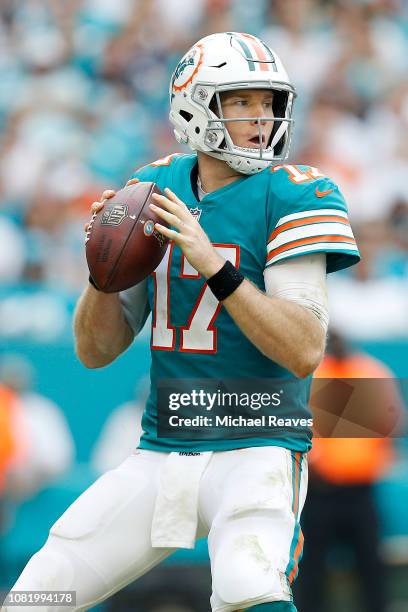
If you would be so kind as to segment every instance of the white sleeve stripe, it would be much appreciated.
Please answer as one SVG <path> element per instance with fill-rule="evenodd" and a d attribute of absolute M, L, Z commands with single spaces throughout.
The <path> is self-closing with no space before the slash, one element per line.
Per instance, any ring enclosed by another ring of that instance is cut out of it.
<path fill-rule="evenodd" d="M 359 255 L 358 249 L 354 244 L 350 243 L 326 243 L 322 242 L 313 244 L 301 246 L 286 250 L 267 261 L 266 267 L 280 260 L 293 255 L 298 254 L 309 253 L 315 251 L 335 251 L 340 253 L 345 251 L 350 252 L 351 250 L 353 254 Z"/>
<path fill-rule="evenodd" d="M 289 229 L 279 234 L 267 245 L 267 253 L 281 246 L 300 239 L 309 238 L 321 235 L 336 235 L 354 238 L 352 231 L 350 226 L 340 223 L 318 223 Z"/>
<path fill-rule="evenodd" d="M 347 213 L 338 209 L 321 209 L 315 210 L 308 210 L 291 214 L 280 218 L 276 226 L 277 227 L 289 221 L 308 217 L 325 215 L 340 216 L 346 219 L 348 219 Z"/>
<path fill-rule="evenodd" d="M 272 240 L 278 235 L 283 232 L 289 229 L 302 227 L 308 225 L 313 225 L 319 223 L 340 223 L 344 225 L 350 225 L 349 221 L 339 216 L 326 215 L 322 216 L 309 217 L 291 221 L 276 227 L 269 237 L 268 242 Z"/>

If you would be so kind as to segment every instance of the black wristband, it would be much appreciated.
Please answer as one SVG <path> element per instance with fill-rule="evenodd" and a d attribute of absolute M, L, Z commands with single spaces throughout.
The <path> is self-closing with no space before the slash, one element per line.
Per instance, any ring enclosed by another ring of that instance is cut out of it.
<path fill-rule="evenodd" d="M 98 291 L 101 291 L 97 286 L 94 281 L 92 277 L 90 276 L 92 275 L 89 275 L 89 279 L 88 279 L 90 284 Z"/>
<path fill-rule="evenodd" d="M 223 267 L 214 275 L 207 280 L 207 284 L 218 301 L 223 301 L 232 294 L 243 281 L 244 277 L 230 261 L 226 261 Z"/>

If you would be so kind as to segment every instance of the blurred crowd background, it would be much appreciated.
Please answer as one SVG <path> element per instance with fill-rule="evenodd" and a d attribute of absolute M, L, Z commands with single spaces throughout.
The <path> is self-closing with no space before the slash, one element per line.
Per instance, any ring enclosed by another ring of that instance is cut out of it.
<path fill-rule="evenodd" d="M 0 361 L 0 498 L 3 490 L 3 544 L 0 548 L 0 587 L 8 587 L 35 548 L 43 542 L 50 521 L 103 469 L 120 460 L 113 450 L 139 411 L 148 364 L 148 337 L 105 372 L 84 372 L 73 356 L 71 325 L 74 304 L 87 279 L 83 229 L 91 204 L 105 189 L 122 187 L 136 168 L 172 152 L 184 150 L 175 142 L 168 120 L 168 80 L 178 60 L 198 38 L 219 31 L 247 31 L 264 39 L 280 56 L 298 92 L 294 113 L 295 129 L 290 162 L 316 166 L 339 183 L 349 207 L 351 221 L 364 260 L 357 267 L 329 278 L 331 322 L 344 342 L 383 363 L 398 379 L 408 378 L 408 2 L 404 0 L 96 0 L 0 0 Z M 394 443 L 394 456 L 378 479 L 377 506 L 383 518 L 382 530 L 383 560 L 395 570 L 387 612 L 407 610 L 408 592 L 401 593 L 395 568 L 408 568 L 408 521 L 390 500 L 408 500 L 408 452 L 403 438 Z M 17 397 L 20 402 L 15 412 L 20 434 L 17 442 L 5 426 L 7 412 Z M 332 574 L 353 567 L 353 561 L 340 555 L 326 561 Z M 134 400 L 120 411 L 119 421 L 107 422 L 117 405 Z M 351 612 L 365 609 L 352 599 L 346 603 Z M 193 573 L 196 558 L 186 560 Z M 191 609 L 179 603 L 174 610 Z"/>

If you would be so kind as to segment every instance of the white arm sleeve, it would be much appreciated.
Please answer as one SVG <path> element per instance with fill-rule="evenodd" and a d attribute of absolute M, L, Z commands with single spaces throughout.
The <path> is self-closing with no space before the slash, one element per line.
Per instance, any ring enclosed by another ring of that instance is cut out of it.
<path fill-rule="evenodd" d="M 124 312 L 126 320 L 136 335 L 141 331 L 145 323 L 150 312 L 150 308 L 148 302 L 147 279 L 129 289 L 120 293 L 120 299 Z"/>
<path fill-rule="evenodd" d="M 326 282 L 326 254 L 319 252 L 283 260 L 267 267 L 264 272 L 265 288 L 267 295 L 293 301 L 307 308 L 316 315 L 324 330 L 327 331 L 329 322 L 328 302 Z"/>

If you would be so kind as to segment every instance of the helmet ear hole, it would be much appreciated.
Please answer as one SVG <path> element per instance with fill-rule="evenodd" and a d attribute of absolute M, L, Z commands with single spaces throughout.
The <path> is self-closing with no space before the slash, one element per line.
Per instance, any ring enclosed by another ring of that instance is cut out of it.
<path fill-rule="evenodd" d="M 196 126 L 195 129 L 195 133 L 198 134 L 201 132 L 200 127 Z"/>
<path fill-rule="evenodd" d="M 190 122 L 194 115 L 184 110 L 180 110 L 179 113 L 187 122 Z"/>
<path fill-rule="evenodd" d="M 211 100 L 209 104 L 209 108 L 218 118 L 219 116 L 219 112 L 217 99 L 215 95 L 214 95 Z"/>

